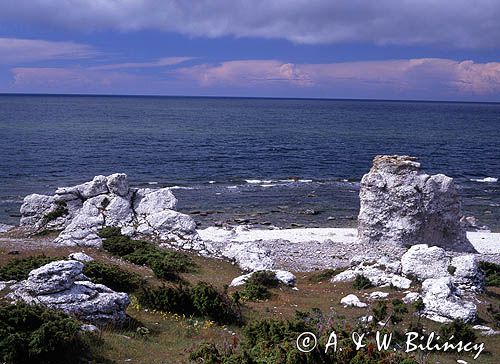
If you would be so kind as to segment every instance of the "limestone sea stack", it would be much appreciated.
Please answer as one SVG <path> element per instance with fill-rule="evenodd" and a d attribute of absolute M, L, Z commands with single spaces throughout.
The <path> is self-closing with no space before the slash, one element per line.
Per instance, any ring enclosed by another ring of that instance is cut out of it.
<path fill-rule="evenodd" d="M 121 228 L 123 234 L 131 236 L 146 236 L 177 247 L 202 251 L 204 247 L 196 231 L 196 222 L 189 216 L 175 211 L 177 200 L 169 188 L 152 189 L 146 188 L 130 188 L 127 174 L 118 173 L 108 176 L 97 176 L 91 181 L 75 186 L 58 188 L 53 196 L 33 194 L 25 197 L 21 210 L 21 225 L 38 230 L 62 230 L 55 242 L 62 245 L 92 246 L 97 247 L 101 245 L 102 241 L 98 234 L 99 229 L 108 226 Z"/>
<path fill-rule="evenodd" d="M 466 233 L 460 222 L 462 216 L 460 199 L 452 178 L 442 174 L 430 175 L 423 172 L 415 157 L 391 155 L 379 155 L 374 158 L 371 170 L 362 177 L 360 189 L 360 210 L 358 218 L 358 238 L 365 243 L 394 243 L 406 246 L 418 244 L 425 244 L 443 247 L 450 250 L 463 251 L 475 251 L 466 237 Z"/>

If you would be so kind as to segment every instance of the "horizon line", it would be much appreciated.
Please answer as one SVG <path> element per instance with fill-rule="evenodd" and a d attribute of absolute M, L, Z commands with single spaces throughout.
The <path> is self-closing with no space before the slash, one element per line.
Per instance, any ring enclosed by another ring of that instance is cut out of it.
<path fill-rule="evenodd" d="M 460 103 L 483 104 L 500 104 L 500 101 L 477 101 L 443 100 L 409 99 L 388 99 L 366 98 L 350 98 L 334 97 L 330 98 L 326 97 L 309 97 L 261 96 L 235 96 L 219 95 L 215 96 L 203 95 L 172 95 L 150 94 L 110 94 L 88 93 L 44 93 L 6 92 L 8 93 L 0 92 L 0 96 L 45 96 L 52 97 L 56 96 L 61 97 L 118 97 L 159 98 L 186 98 L 225 99 L 258 99 L 281 100 L 294 100 L 327 101 L 344 101 L 387 102 L 403 102 L 426 103 Z"/>

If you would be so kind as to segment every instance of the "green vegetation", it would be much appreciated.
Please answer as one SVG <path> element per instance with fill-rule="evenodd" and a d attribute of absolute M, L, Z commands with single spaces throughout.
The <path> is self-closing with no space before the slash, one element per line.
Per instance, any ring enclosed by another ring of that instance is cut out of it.
<path fill-rule="evenodd" d="M 17 259 L 9 261 L 8 263 L 0 267 L 0 281 L 5 281 L 14 280 L 19 281 L 27 279 L 30 272 L 31 271 L 51 262 L 57 260 L 57 258 L 49 257 L 43 255 L 39 255 L 21 259 Z"/>
<path fill-rule="evenodd" d="M 44 215 L 43 219 L 45 223 L 55 220 L 60 217 L 67 215 L 69 212 L 67 208 L 67 205 L 65 201 L 58 201 L 56 204 L 56 208 L 53 210 Z"/>
<path fill-rule="evenodd" d="M 159 288 L 154 288 L 148 287 L 143 289 L 138 293 L 137 298 L 140 304 L 147 308 L 160 311 L 187 315 L 192 316 L 205 317 L 222 324 L 227 323 L 240 323 L 241 317 L 237 305 L 226 295 L 218 291 L 212 286 L 204 282 L 200 282 L 193 286 L 180 285 L 176 287 L 171 287 L 167 286 Z"/>
<path fill-rule="evenodd" d="M 78 322 L 64 314 L 45 309 L 39 306 L 20 304 L 12 304 L 0 301 L 0 362 L 15 364 L 27 364 L 34 363 L 38 364 L 49 363 L 77 363 L 90 358 L 85 358 L 91 339 L 90 334 L 84 334 L 79 331 L 80 326 Z M 97 345 L 96 338 L 92 344 Z"/>
<path fill-rule="evenodd" d="M 375 322 L 377 323 L 382 321 L 386 319 L 388 310 L 387 303 L 384 301 L 377 301 L 375 305 L 372 307 L 373 317 Z"/>
<path fill-rule="evenodd" d="M 243 291 L 241 292 L 241 296 L 245 299 L 250 301 L 265 300 L 271 298 L 271 293 L 267 288 L 274 288 L 278 286 L 279 282 L 274 272 L 270 271 L 258 271 L 253 273 L 245 283 Z"/>
<path fill-rule="evenodd" d="M 500 265 L 497 264 L 484 261 L 481 261 L 479 264 L 480 269 L 484 272 L 485 276 L 485 282 L 486 286 L 499 287 L 500 287 Z"/>
<path fill-rule="evenodd" d="M 105 227 L 99 231 L 99 236 L 104 239 L 103 244 L 103 249 L 114 255 L 121 257 L 134 264 L 143 265 L 150 267 L 158 278 L 175 281 L 179 280 L 179 273 L 191 272 L 194 268 L 194 264 L 188 256 L 178 252 L 161 249 L 149 242 L 141 240 L 135 240 L 121 234 L 119 228 L 111 227 Z"/>
<path fill-rule="evenodd" d="M 450 275 L 454 275 L 455 271 L 456 271 L 456 267 L 451 265 L 450 264 L 447 268 L 447 270 Z"/>
<path fill-rule="evenodd" d="M 139 289 L 142 281 L 140 275 L 121 269 L 118 265 L 108 264 L 96 261 L 88 262 L 86 261 L 83 272 L 92 282 L 105 285 L 115 291 L 131 293 Z"/>
<path fill-rule="evenodd" d="M 356 351 L 350 336 L 350 330 L 356 330 L 356 328 L 343 327 L 333 323 L 332 317 L 324 317 L 319 310 L 311 310 L 309 313 L 297 312 L 294 318 L 288 320 L 268 319 L 257 320 L 249 324 L 243 331 L 244 339 L 239 348 L 229 347 L 218 347 L 211 343 L 204 343 L 190 353 L 190 361 L 197 363 L 249 364 L 258 363 L 281 364 L 311 364 L 315 363 L 322 364 L 330 363 L 347 364 L 403 363 L 408 364 L 418 363 L 409 357 L 402 354 L 386 351 L 387 352 L 373 350 L 374 345 L 370 344 L 367 350 Z M 321 344 L 310 352 L 306 353 L 300 352 L 296 346 L 297 337 L 304 332 L 315 332 Z M 338 345 L 344 350 L 335 352 L 332 348 L 325 353 L 324 346 L 328 341 L 329 336 L 332 331 L 336 331 L 338 338 Z"/>
<path fill-rule="evenodd" d="M 343 269 L 326 269 L 321 271 L 320 271 L 309 277 L 309 281 L 312 283 L 317 283 L 329 280 L 335 276 L 345 270 Z"/>
<path fill-rule="evenodd" d="M 363 275 L 358 274 L 355 279 L 353 283 L 353 288 L 357 290 L 361 290 L 369 288 L 373 286 L 368 278 L 367 278 Z"/>
<path fill-rule="evenodd" d="M 441 338 L 443 342 L 447 341 L 451 343 L 457 343 L 461 341 L 465 343 L 468 342 L 475 342 L 477 337 L 470 325 L 466 324 L 461 320 L 455 320 L 450 323 L 441 326 L 439 331 Z"/>

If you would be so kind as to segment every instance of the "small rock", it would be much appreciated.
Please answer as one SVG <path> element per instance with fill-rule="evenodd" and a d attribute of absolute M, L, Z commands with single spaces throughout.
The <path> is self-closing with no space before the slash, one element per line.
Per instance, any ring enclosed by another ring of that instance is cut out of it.
<path fill-rule="evenodd" d="M 349 294 L 341 299 L 340 303 L 346 307 L 356 307 L 363 308 L 369 306 L 365 303 L 361 302 L 357 296 L 353 294 Z"/>
<path fill-rule="evenodd" d="M 388 297 L 389 295 L 390 294 L 386 292 L 376 291 L 369 294 L 369 296 L 370 299 L 383 299 Z"/>
<path fill-rule="evenodd" d="M 436 278 L 449 276 L 448 267 L 450 264 L 450 259 L 446 254 L 445 250 L 437 246 L 430 247 L 426 244 L 419 244 L 411 247 L 401 258 L 402 269 L 403 275 L 414 277 L 422 281 L 429 278 Z"/>
<path fill-rule="evenodd" d="M 94 259 L 83 252 L 74 252 L 76 253 L 71 253 L 68 257 L 69 259 L 74 260 L 81 262 L 87 262 L 94 261 Z"/>
<path fill-rule="evenodd" d="M 80 326 L 80 331 L 85 332 L 95 333 L 99 333 L 100 331 L 100 330 L 97 326 L 90 324 L 84 324 Z"/>
<path fill-rule="evenodd" d="M 410 304 L 416 301 L 421 297 L 419 293 L 415 292 L 409 292 L 402 299 L 405 304 Z"/>

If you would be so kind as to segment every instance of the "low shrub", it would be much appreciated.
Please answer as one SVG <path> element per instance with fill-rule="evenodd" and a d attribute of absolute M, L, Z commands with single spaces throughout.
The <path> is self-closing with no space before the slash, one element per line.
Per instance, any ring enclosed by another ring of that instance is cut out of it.
<path fill-rule="evenodd" d="M 377 301 L 377 303 L 372 307 L 373 317 L 375 322 L 377 323 L 382 321 L 386 319 L 388 310 L 387 303 L 384 301 Z"/>
<path fill-rule="evenodd" d="M 475 342 L 477 337 L 473 330 L 471 326 L 467 324 L 462 320 L 455 320 L 450 323 L 440 326 L 439 332 L 442 342 L 457 343 L 461 341 L 464 343 L 471 342 Z"/>
<path fill-rule="evenodd" d="M 0 267 L 0 281 L 5 281 L 14 280 L 19 281 L 27 279 L 29 274 L 31 271 L 40 267 L 53 261 L 58 260 L 58 258 L 48 257 L 44 255 L 40 255 L 19 259 L 15 259 L 10 261 L 6 264 Z"/>
<path fill-rule="evenodd" d="M 111 227 L 105 227 L 99 231 L 99 236 L 104 239 L 103 244 L 103 249 L 114 255 L 118 256 L 134 264 L 143 265 L 150 267 L 158 278 L 169 280 L 179 280 L 178 274 L 192 271 L 194 264 L 187 255 L 172 251 L 161 249 L 149 242 L 141 240 L 134 240 L 127 236 L 122 235 L 119 228 Z"/>
<path fill-rule="evenodd" d="M 311 276 L 308 280 L 313 283 L 317 283 L 329 280 L 335 276 L 343 271 L 343 269 L 325 269 Z"/>
<path fill-rule="evenodd" d="M 43 219 L 45 223 L 55 220 L 60 217 L 67 215 L 69 212 L 67 208 L 67 205 L 65 201 L 58 201 L 55 209 L 51 211 L 44 215 Z"/>
<path fill-rule="evenodd" d="M 403 320 L 403 316 L 408 313 L 408 310 L 404 302 L 400 299 L 396 298 L 392 300 L 392 313 L 390 317 L 392 323 L 395 324 L 399 323 Z"/>
<path fill-rule="evenodd" d="M 361 290 L 369 288 L 373 286 L 368 278 L 361 274 L 357 274 L 353 283 L 353 288 L 359 290 Z"/>
<path fill-rule="evenodd" d="M 123 269 L 116 265 L 103 263 L 96 261 L 88 262 L 86 261 L 83 272 L 92 282 L 105 285 L 115 291 L 131 293 L 140 288 L 141 284 L 141 277 L 139 274 L 130 272 Z"/>
<path fill-rule="evenodd" d="M 279 282 L 274 272 L 270 271 L 257 271 L 252 274 L 245 283 L 243 291 L 241 292 L 241 296 L 246 299 L 252 301 L 269 299 L 271 297 L 271 293 L 267 288 L 274 288 L 278 286 Z"/>
<path fill-rule="evenodd" d="M 230 300 L 228 296 L 218 291 L 212 286 L 204 282 L 200 282 L 191 287 L 182 284 L 175 287 L 145 288 L 138 293 L 137 298 L 141 305 L 150 309 L 193 316 L 206 317 L 214 321 L 222 324 L 239 323 L 241 318 L 236 306 L 233 301 Z"/>
<path fill-rule="evenodd" d="M 484 272 L 485 276 L 485 285 L 487 286 L 500 287 L 500 265 L 494 263 L 483 261 L 482 260 L 479 264 L 480 269 Z"/>
<path fill-rule="evenodd" d="M 13 364 L 50 363 L 77 363 L 84 359 L 88 362 L 87 354 L 89 351 L 88 342 L 84 337 L 91 334 L 81 334 L 80 329 L 80 324 L 69 316 L 37 306 L 18 303 L 14 304 L 0 302 L 0 362 Z"/>

